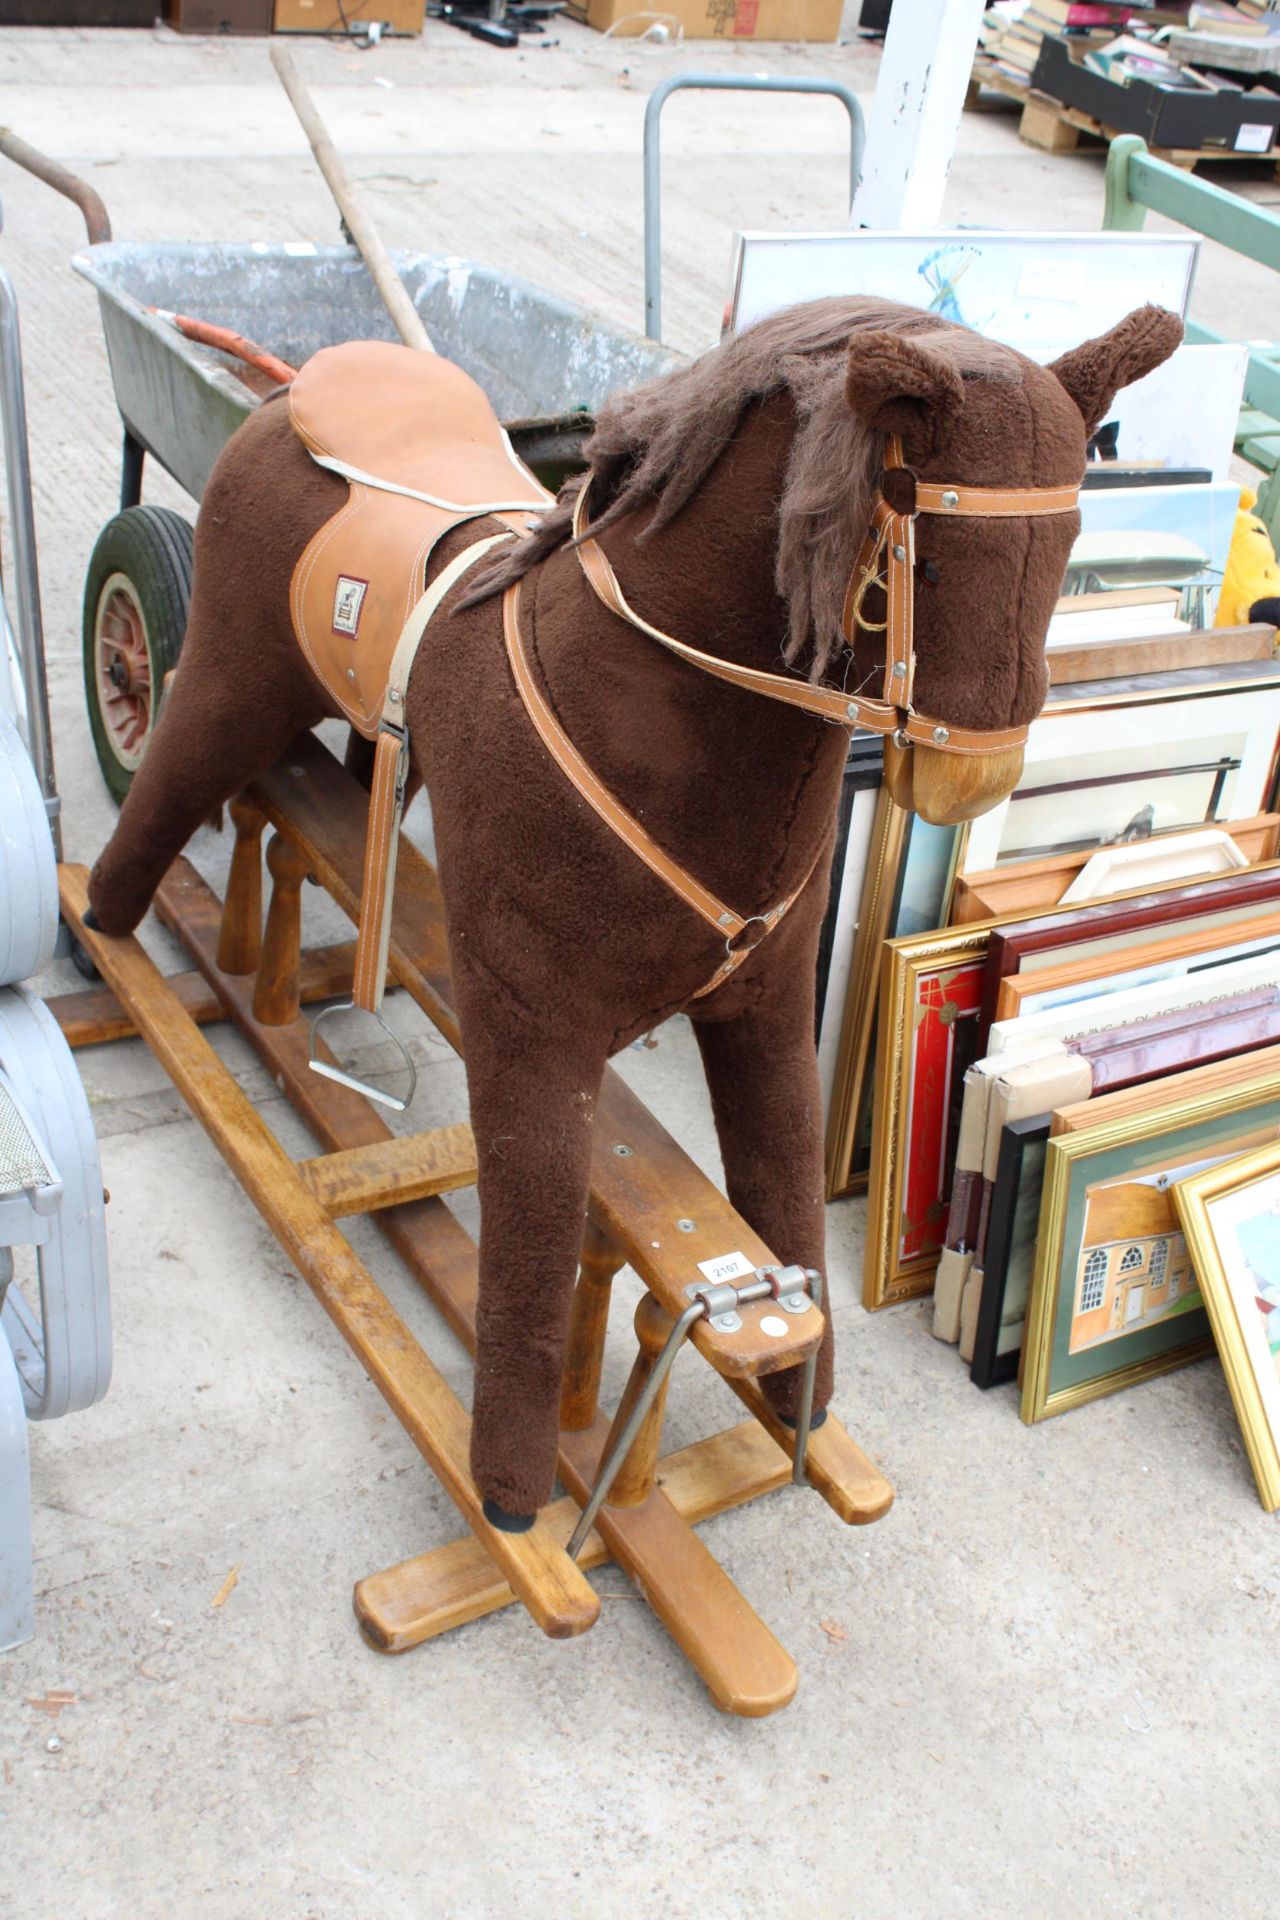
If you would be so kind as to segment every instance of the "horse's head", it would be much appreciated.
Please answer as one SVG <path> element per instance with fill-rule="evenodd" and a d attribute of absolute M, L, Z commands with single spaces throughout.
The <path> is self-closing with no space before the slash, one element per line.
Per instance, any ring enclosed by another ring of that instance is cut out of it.
<path fill-rule="evenodd" d="M 846 397 L 855 414 L 888 437 L 888 463 L 880 485 L 878 536 L 849 592 L 855 667 L 848 684 L 876 694 L 912 717 L 886 744 L 886 776 L 895 799 L 932 822 L 955 822 L 981 814 L 1013 790 L 1022 768 L 1022 735 L 1046 696 L 1045 636 L 1080 522 L 1073 498 L 1084 471 L 1087 436 L 1105 419 L 1117 390 L 1163 363 L 1182 337 L 1181 322 L 1160 308 L 1145 307 L 1045 368 L 963 328 L 944 324 L 924 332 L 857 332 L 849 345 Z"/>

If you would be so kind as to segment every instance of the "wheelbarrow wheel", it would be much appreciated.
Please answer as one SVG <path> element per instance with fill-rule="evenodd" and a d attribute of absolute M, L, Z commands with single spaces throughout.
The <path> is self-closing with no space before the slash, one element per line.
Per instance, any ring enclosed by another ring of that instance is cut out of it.
<path fill-rule="evenodd" d="M 107 787 L 117 801 L 123 801 L 146 748 L 167 674 L 177 665 L 186 624 L 191 585 L 194 532 L 189 522 L 168 508 L 135 505 L 108 521 L 97 541 L 89 564 L 83 607 L 83 663 L 86 704 L 96 754 Z"/>

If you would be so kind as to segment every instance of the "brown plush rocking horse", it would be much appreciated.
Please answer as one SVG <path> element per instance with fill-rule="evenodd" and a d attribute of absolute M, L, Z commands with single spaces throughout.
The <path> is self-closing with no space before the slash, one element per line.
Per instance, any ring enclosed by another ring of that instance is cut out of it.
<path fill-rule="evenodd" d="M 733 1206 L 789 1262 L 824 1268 L 821 1118 L 814 1036 L 814 964 L 849 727 L 879 727 L 894 796 L 934 820 L 964 819 L 999 801 L 1017 782 L 1024 732 L 1045 698 L 1044 636 L 1075 534 L 1086 440 L 1120 388 L 1165 360 L 1182 334 L 1172 315 L 1147 307 L 1047 368 L 935 316 L 869 299 L 829 299 L 785 310 L 603 410 L 588 448 L 588 485 L 571 482 L 553 508 L 493 428 L 478 427 L 458 369 L 391 347 L 334 348 L 304 369 L 290 404 L 264 405 L 224 449 L 200 508 L 190 624 L 173 693 L 90 885 L 95 922 L 110 935 L 131 931 L 195 827 L 318 722 L 339 712 L 377 732 L 378 698 L 342 690 L 314 647 L 346 647 L 382 591 L 378 579 L 341 571 L 318 637 L 300 598 L 333 528 L 382 526 L 368 512 L 376 494 L 389 514 L 446 507 L 386 602 L 379 631 L 393 638 L 417 599 L 480 536 L 505 536 L 476 571 L 452 581 L 402 679 L 413 772 L 430 796 L 477 1150 L 482 1221 L 472 1469 L 491 1523 L 519 1528 L 551 1494 L 560 1381 L 585 1212 L 594 1106 L 606 1059 L 683 1008 L 696 1023 Z M 457 446 L 507 461 L 507 493 L 473 493 L 464 508 L 402 478 L 398 487 L 326 451 L 336 409 L 339 449 L 385 429 L 401 448 L 432 442 L 431 393 L 465 402 Z M 795 1421 L 800 1369 L 761 1381 L 778 1414 Z M 376 773 L 370 848 L 395 839 Z M 833 1387 L 829 1324 L 813 1404 L 824 1408 Z M 403 727 L 391 725 L 392 757 L 409 755 Z"/>

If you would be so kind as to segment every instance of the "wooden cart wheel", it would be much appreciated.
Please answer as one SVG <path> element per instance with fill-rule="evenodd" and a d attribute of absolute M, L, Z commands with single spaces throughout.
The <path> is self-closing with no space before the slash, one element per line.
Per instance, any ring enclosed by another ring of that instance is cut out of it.
<path fill-rule="evenodd" d="M 185 628 L 191 584 L 193 529 L 180 515 L 166 508 L 137 505 L 119 514 L 105 526 L 93 550 L 86 581 L 83 615 L 83 663 L 86 703 L 95 750 L 108 791 L 122 802 L 144 753 L 166 674 L 177 664 Z"/>

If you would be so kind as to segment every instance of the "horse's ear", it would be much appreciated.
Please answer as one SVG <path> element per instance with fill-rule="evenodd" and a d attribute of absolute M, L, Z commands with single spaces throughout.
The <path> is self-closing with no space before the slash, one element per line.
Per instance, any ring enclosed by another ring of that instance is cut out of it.
<path fill-rule="evenodd" d="M 907 336 L 886 331 L 872 331 L 854 336 L 848 350 L 846 397 L 850 408 L 875 429 L 901 436 L 905 457 L 913 464 L 923 463 L 937 450 L 948 424 L 964 404 L 964 386 L 954 366 L 943 356 Z"/>
<path fill-rule="evenodd" d="M 1062 356 L 1049 367 L 1075 403 L 1084 420 L 1086 432 L 1090 434 L 1106 419 L 1117 391 L 1151 372 L 1171 355 L 1183 338 L 1183 324 L 1175 315 L 1153 304 L 1135 310 L 1106 334 L 1089 341 Z"/>

